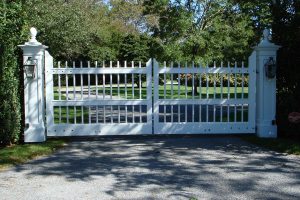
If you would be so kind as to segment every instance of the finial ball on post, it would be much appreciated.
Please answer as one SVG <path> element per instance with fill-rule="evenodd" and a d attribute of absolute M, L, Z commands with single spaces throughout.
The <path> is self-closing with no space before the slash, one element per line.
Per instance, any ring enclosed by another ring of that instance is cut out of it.
<path fill-rule="evenodd" d="M 30 30 L 31 39 L 35 39 L 37 34 L 37 29 L 33 27 L 31 27 Z"/>
<path fill-rule="evenodd" d="M 269 41 L 270 34 L 270 30 L 268 29 L 264 29 L 263 34 L 264 39 L 263 37 L 263 39 Z"/>

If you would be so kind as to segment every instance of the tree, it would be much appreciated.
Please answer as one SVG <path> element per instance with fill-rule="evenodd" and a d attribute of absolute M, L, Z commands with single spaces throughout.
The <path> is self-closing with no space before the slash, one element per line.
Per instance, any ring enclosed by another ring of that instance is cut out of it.
<path fill-rule="evenodd" d="M 128 35 L 124 37 L 122 43 L 121 41 L 121 45 L 119 53 L 119 59 L 123 61 L 132 61 L 141 62 L 142 65 L 145 65 L 147 61 L 150 57 L 150 47 L 149 49 L 150 39 L 145 35 L 136 36 L 134 35 Z M 146 76 L 142 74 L 141 79 L 142 83 L 146 81 Z M 135 84 L 139 87 L 139 78 L 136 77 L 134 80 L 135 80 Z"/>

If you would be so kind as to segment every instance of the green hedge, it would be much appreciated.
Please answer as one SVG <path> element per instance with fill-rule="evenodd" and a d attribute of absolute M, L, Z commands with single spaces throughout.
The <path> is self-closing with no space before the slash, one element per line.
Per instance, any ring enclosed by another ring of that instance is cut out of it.
<path fill-rule="evenodd" d="M 21 120 L 20 87 L 19 77 L 20 71 L 20 66 L 18 65 L 18 61 L 19 53 L 17 45 L 24 39 L 23 35 L 24 21 L 24 14 L 22 10 L 22 5 L 21 1 L 2 1 L 0 4 L 0 51 L 0 146 L 5 145 L 17 142 L 20 136 Z"/>

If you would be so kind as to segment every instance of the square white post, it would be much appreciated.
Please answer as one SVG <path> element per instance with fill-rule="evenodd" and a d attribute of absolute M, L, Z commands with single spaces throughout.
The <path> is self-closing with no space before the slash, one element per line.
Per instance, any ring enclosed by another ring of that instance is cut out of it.
<path fill-rule="evenodd" d="M 37 31 L 35 28 L 31 28 L 30 31 L 31 35 L 31 39 L 23 45 L 18 45 L 23 51 L 23 60 L 24 66 L 29 60 L 33 60 L 35 64 L 34 72 L 35 76 L 31 77 L 26 75 L 26 72 L 24 72 L 24 89 L 25 117 L 25 121 L 24 142 L 44 142 L 46 139 L 45 133 L 44 116 L 44 84 L 43 80 L 44 62 L 44 52 L 47 47 L 43 45 L 36 40 Z"/>
<path fill-rule="evenodd" d="M 267 77 L 267 71 L 266 66 L 267 62 L 271 59 L 276 60 L 277 50 L 281 47 L 269 41 L 270 31 L 266 29 L 263 33 L 264 36 L 262 40 L 255 49 L 257 57 L 256 56 L 257 63 L 257 67 L 256 92 L 257 90 L 256 99 L 256 122 L 257 130 L 256 132 L 258 137 L 271 138 L 277 138 L 276 111 L 276 77 Z"/>

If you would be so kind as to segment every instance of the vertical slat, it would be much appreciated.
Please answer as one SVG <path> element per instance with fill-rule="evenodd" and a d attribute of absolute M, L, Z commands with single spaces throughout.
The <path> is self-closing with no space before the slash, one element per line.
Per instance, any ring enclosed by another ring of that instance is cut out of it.
<path fill-rule="evenodd" d="M 221 89 L 220 95 L 220 99 L 223 99 L 223 75 L 225 74 L 220 74 L 221 77 L 220 82 L 220 91 Z M 221 68 L 223 68 L 223 62 L 221 62 Z"/>
<path fill-rule="evenodd" d="M 54 66 L 53 63 L 53 58 L 46 50 L 44 59 L 45 63 L 45 86 L 45 94 L 46 100 L 45 104 L 46 108 L 46 113 L 45 113 L 47 117 L 46 116 L 47 130 L 47 134 L 50 133 L 51 130 L 50 129 L 55 123 L 54 119 L 55 121 L 56 116 L 54 116 L 54 109 L 53 105 L 54 95 L 56 92 L 55 90 L 54 92 L 54 84 L 53 80 L 54 76 L 52 72 Z"/>
<path fill-rule="evenodd" d="M 120 105 L 118 105 L 118 123 L 120 123 L 120 116 L 121 118 L 120 111 Z"/>
<path fill-rule="evenodd" d="M 127 90 L 127 75 L 126 73 L 124 78 L 125 78 L 124 82 L 125 80 L 125 99 L 129 98 L 128 97 Z M 124 67 L 127 68 L 127 61 L 124 61 Z M 126 107 L 126 124 L 127 122 L 127 105 Z"/>
<path fill-rule="evenodd" d="M 199 108 L 199 122 L 202 122 L 202 105 L 200 103 Z"/>
<path fill-rule="evenodd" d="M 76 100 L 77 99 L 76 96 L 76 78 L 74 73 L 73 76 L 73 99 Z M 75 69 L 75 62 L 73 62 L 73 69 Z"/>
<path fill-rule="evenodd" d="M 110 74 L 110 99 L 112 99 L 112 74 Z M 110 61 L 110 68 L 112 68 L 112 61 Z"/>
<path fill-rule="evenodd" d="M 234 98 L 237 99 L 237 72 L 235 72 L 234 77 L 235 77 L 234 80 L 234 88 L 235 86 L 234 91 Z M 235 62 L 235 66 L 234 67 L 236 71 L 237 68 L 237 62 Z"/>
<path fill-rule="evenodd" d="M 95 74 L 95 77 L 96 81 L 95 79 L 96 89 L 96 99 L 98 99 L 98 74 Z M 98 64 L 96 60 L 95 63 L 95 68 L 98 68 Z M 97 118 L 97 122 L 98 124 L 98 120 Z"/>
<path fill-rule="evenodd" d="M 66 106 L 66 114 L 67 124 L 69 124 L 69 106 Z"/>
<path fill-rule="evenodd" d="M 98 104 L 96 107 L 96 123 L 99 123 L 99 113 Z"/>
<path fill-rule="evenodd" d="M 128 123 L 128 105 L 125 105 L 125 123 Z"/>
<path fill-rule="evenodd" d="M 186 72 L 185 77 L 185 97 L 187 100 L 187 75 L 188 75 Z M 187 69 L 187 61 L 185 64 L 185 68 Z"/>
<path fill-rule="evenodd" d="M 237 120 L 237 104 L 234 104 L 234 122 L 238 121 Z"/>
<path fill-rule="evenodd" d="M 149 59 L 146 64 L 146 71 L 147 71 L 146 75 L 147 99 L 146 111 L 147 113 L 147 124 L 149 124 L 153 125 L 153 121 L 155 121 L 155 115 L 153 112 L 153 106 L 155 109 L 156 103 L 155 94 L 153 98 L 152 97 L 152 91 L 155 93 L 156 90 L 153 91 L 152 86 L 152 82 L 154 82 L 154 87 L 155 85 L 155 81 L 157 80 L 155 77 L 153 81 L 152 78 L 152 67 L 154 70 L 156 63 L 157 62 L 153 59 Z M 151 125 L 151 130 L 149 130 L 149 133 L 153 133 L 154 132 L 154 128 L 153 130 Z M 153 76 L 157 77 L 156 75 Z"/>
<path fill-rule="evenodd" d="M 61 106 L 59 106 L 59 122 L 61 125 L 62 121 L 62 113 Z"/>
<path fill-rule="evenodd" d="M 81 90 L 81 100 L 83 100 L 83 74 L 80 74 L 80 78 Z M 80 68 L 83 68 L 83 65 L 81 60 L 80 63 Z"/>
<path fill-rule="evenodd" d="M 77 124 L 77 110 L 75 105 L 74 108 L 74 124 Z"/>
<path fill-rule="evenodd" d="M 166 122 L 166 105 L 163 105 L 164 117 L 164 122 Z"/>
<path fill-rule="evenodd" d="M 241 98 L 244 99 L 244 80 L 245 76 L 244 78 L 244 73 L 242 73 L 242 94 Z M 242 103 L 241 108 L 241 122 L 244 122 L 244 107 Z M 242 62 L 242 72 L 244 68 L 244 62 Z"/>
<path fill-rule="evenodd" d="M 187 110 L 188 106 L 189 105 L 185 104 L 185 122 L 187 122 Z"/>
<path fill-rule="evenodd" d="M 136 98 L 133 96 L 135 95 L 134 92 L 135 94 L 134 89 L 134 73 L 132 73 L 132 99 Z M 132 61 L 132 68 L 134 68 L 134 61 Z"/>
<path fill-rule="evenodd" d="M 102 74 L 103 81 L 102 85 L 103 89 L 102 87 L 103 91 L 103 98 L 104 100 L 106 95 L 105 94 L 105 86 L 106 88 L 105 81 L 106 83 L 105 77 L 106 79 L 105 74 Z M 105 61 L 103 61 L 103 66 L 101 67 L 105 68 Z M 104 109 L 105 111 L 105 108 Z"/>
<path fill-rule="evenodd" d="M 174 121 L 173 114 L 173 110 L 174 106 L 172 104 L 171 106 L 171 123 L 175 122 Z"/>
<path fill-rule="evenodd" d="M 208 115 L 209 117 L 208 105 L 207 103 L 206 108 L 206 122 L 210 121 L 209 120 Z"/>
<path fill-rule="evenodd" d="M 140 123 L 142 123 L 142 105 L 139 105 L 139 113 L 140 119 Z"/>
<path fill-rule="evenodd" d="M 132 106 L 132 123 L 135 123 L 135 116 L 134 111 L 135 113 L 135 108 L 133 104 Z"/>
<path fill-rule="evenodd" d="M 150 71 L 151 72 L 151 63 L 153 67 L 153 73 L 154 85 L 153 90 L 154 88 L 153 94 L 154 92 L 153 103 L 154 107 L 153 114 L 153 132 L 155 133 L 159 133 L 158 126 L 157 126 L 159 123 L 159 71 L 159 67 L 158 62 L 154 59 L 152 59 L 152 63 L 148 61 L 147 67 Z M 147 79 L 147 101 L 151 101 L 152 88 L 151 85 L 151 80 L 152 79 Z M 152 114 L 148 112 L 151 111 L 151 106 L 146 108 L 148 109 L 147 116 L 148 114 Z M 150 73 L 147 76 L 149 75 L 150 78 L 152 73 Z M 151 118 L 150 119 L 151 121 Z"/>
<path fill-rule="evenodd" d="M 171 73 L 171 99 L 174 99 L 173 95 L 174 97 L 174 92 L 173 83 L 174 85 L 173 78 L 173 73 Z M 171 62 L 171 70 L 173 67 L 173 62 Z M 172 109 L 172 111 L 173 111 L 173 110 Z"/>
<path fill-rule="evenodd" d="M 242 103 L 241 108 L 241 122 L 244 122 L 244 115 L 243 117 L 244 113 L 244 105 Z"/>
<path fill-rule="evenodd" d="M 180 95 L 181 93 L 181 87 L 180 89 L 181 85 L 181 75 L 179 72 L 178 77 L 178 99 L 181 99 Z M 180 122 L 180 113 L 181 115 L 180 110 L 180 104 L 178 104 L 178 122 Z M 180 69 L 181 68 L 180 63 L 179 61 L 178 63 L 178 68 Z"/>
<path fill-rule="evenodd" d="M 194 122 L 195 114 L 195 107 L 194 109 L 195 105 L 193 103 L 192 105 L 192 122 Z"/>
<path fill-rule="evenodd" d="M 216 76 L 217 76 L 215 72 L 214 74 L 214 84 L 213 82 L 214 86 L 214 89 L 213 98 L 216 99 Z M 213 68 L 216 68 L 216 63 L 214 60 L 214 64 Z"/>
<path fill-rule="evenodd" d="M 128 99 L 127 88 L 127 74 L 125 74 L 124 77 L 125 81 L 124 79 L 125 85 L 125 99 Z M 125 105 L 125 123 L 128 123 L 128 107 L 129 106 Z M 124 61 L 124 68 L 127 68 L 127 61 Z"/>
<path fill-rule="evenodd" d="M 106 106 L 103 106 L 103 112 L 104 124 L 106 124 Z"/>
<path fill-rule="evenodd" d="M 58 88 L 59 96 L 59 100 L 61 100 L 61 76 L 62 75 L 58 74 Z M 61 68 L 60 64 L 61 64 L 59 60 L 58 64 L 58 68 Z"/>
<path fill-rule="evenodd" d="M 192 73 L 192 99 L 194 99 L 195 93 L 194 95 L 195 86 L 194 82 L 195 76 L 194 78 L 194 73 Z M 192 62 L 192 69 L 194 69 L 194 62 Z"/>
<path fill-rule="evenodd" d="M 68 74 L 65 74 L 66 88 L 66 92 L 65 90 L 66 94 L 66 101 L 70 100 L 69 99 L 69 94 L 68 79 Z M 69 124 L 69 106 L 66 106 L 66 123 Z M 66 60 L 65 65 L 66 70 L 68 67 L 68 63 Z"/>
<path fill-rule="evenodd" d="M 89 94 L 91 94 L 90 91 L 91 91 L 90 84 L 90 74 L 88 74 L 88 98 L 89 100 L 91 95 Z M 90 61 L 88 61 L 88 68 L 90 68 Z"/>
<path fill-rule="evenodd" d="M 136 98 L 133 96 L 135 96 L 134 85 L 134 73 L 132 73 L 132 78 L 131 76 L 132 80 L 132 99 Z M 135 116 L 134 111 L 135 113 L 135 108 L 133 104 L 132 106 L 132 123 L 135 123 Z M 134 61 L 131 62 L 131 66 L 134 70 L 134 65 L 135 65 Z"/>
<path fill-rule="evenodd" d="M 113 123 L 113 113 L 114 115 L 113 110 L 113 106 L 111 104 L 110 109 L 110 116 L 111 114 L 110 119 L 111 119 L 110 122 Z"/>
<path fill-rule="evenodd" d="M 166 72 L 164 72 L 163 76 L 164 74 L 164 84 L 163 82 L 164 86 L 164 99 L 166 99 Z M 166 122 L 166 105 L 163 105 L 164 122 Z M 166 65 L 167 65 L 165 60 L 164 62 L 164 66 L 163 66 L 166 70 Z"/>
<path fill-rule="evenodd" d="M 220 105 L 220 122 L 223 122 L 223 105 Z"/>
<path fill-rule="evenodd" d="M 120 99 L 120 75 L 118 72 L 117 77 L 117 87 L 118 99 Z M 119 61 L 117 61 L 117 68 L 120 68 Z"/>
<path fill-rule="evenodd" d="M 245 76 L 244 78 L 244 73 L 242 73 L 242 94 L 241 98 L 244 99 L 244 80 Z M 244 68 L 244 62 L 242 62 L 242 72 Z"/>
<path fill-rule="evenodd" d="M 88 106 L 88 110 L 89 122 L 87 123 L 91 124 L 91 106 Z"/>
<path fill-rule="evenodd" d="M 163 76 L 164 74 L 164 84 L 163 82 L 164 86 L 164 99 L 166 99 L 166 72 L 164 72 Z M 164 68 L 166 68 L 166 61 L 164 61 Z M 165 111 L 164 114 L 165 116 Z M 165 110 L 165 109 L 164 108 L 164 110 Z"/>
<path fill-rule="evenodd" d="M 230 64 L 228 61 L 228 67 L 227 65 L 228 69 L 228 75 L 227 79 L 228 77 L 227 84 L 227 90 L 228 88 L 227 94 L 227 96 L 228 94 L 227 99 L 230 99 L 230 74 L 231 76 L 230 71 Z"/>
<path fill-rule="evenodd" d="M 202 75 L 200 72 L 198 76 L 199 76 L 199 99 L 202 99 Z M 199 67 L 201 70 L 201 63 Z"/>
<path fill-rule="evenodd" d="M 213 122 L 217 121 L 216 120 L 216 105 L 213 105 Z"/>
<path fill-rule="evenodd" d="M 209 99 L 209 74 L 208 73 L 204 74 L 206 75 L 206 98 Z"/>
<path fill-rule="evenodd" d="M 230 105 L 227 105 L 227 122 L 231 121 L 230 120 Z"/>
<path fill-rule="evenodd" d="M 84 110 L 82 105 L 81 108 L 81 123 L 84 124 Z"/>
<path fill-rule="evenodd" d="M 65 74 L 66 88 L 66 92 L 65 90 L 66 94 L 66 101 L 70 100 L 69 99 L 69 93 L 68 78 L 68 74 Z M 65 64 L 65 68 L 68 68 L 68 64 L 66 60 Z"/>
<path fill-rule="evenodd" d="M 178 99 L 182 98 L 180 97 L 181 91 L 181 87 L 180 89 L 181 85 L 181 75 L 182 74 L 178 73 Z M 180 70 L 180 62 L 178 62 L 178 67 Z M 178 109 L 178 114 L 181 112 L 179 110 L 181 109 Z"/>
<path fill-rule="evenodd" d="M 139 99 L 142 99 L 142 90 L 141 86 L 142 86 L 141 76 L 142 76 L 140 72 L 139 75 Z M 141 61 L 139 61 L 139 68 L 141 68 Z"/>

